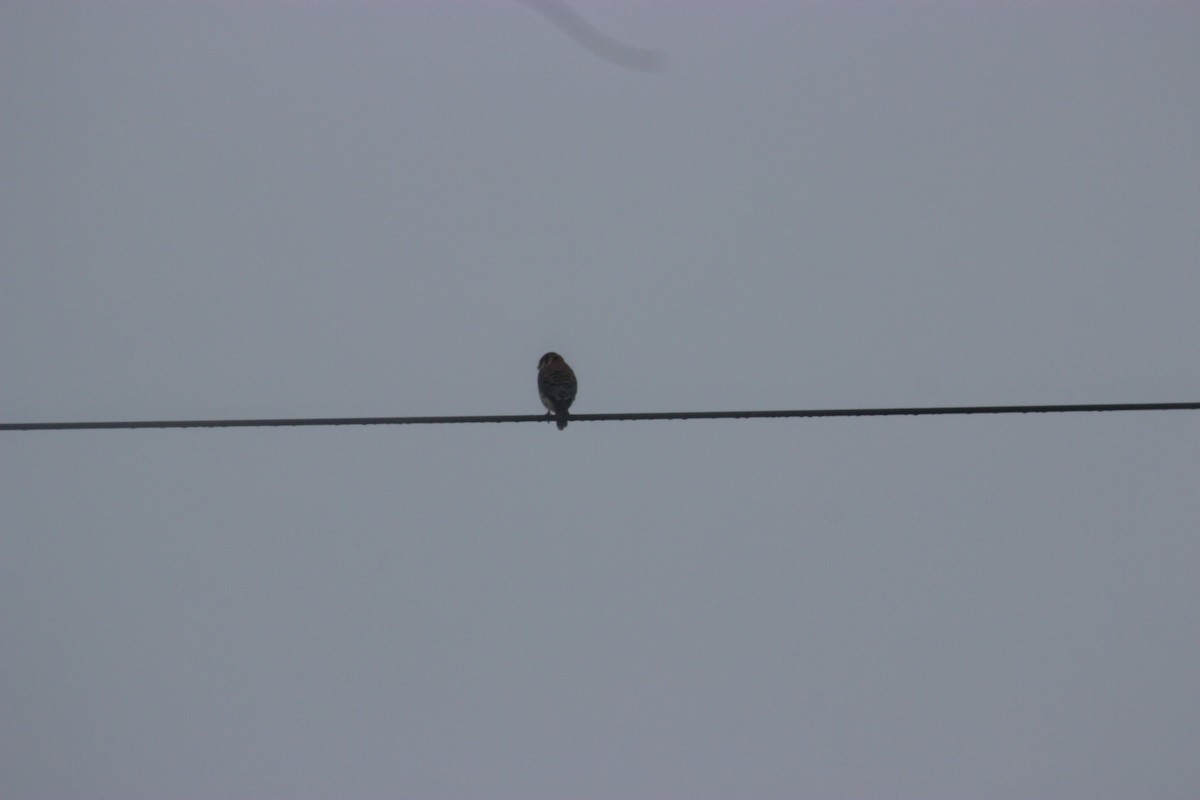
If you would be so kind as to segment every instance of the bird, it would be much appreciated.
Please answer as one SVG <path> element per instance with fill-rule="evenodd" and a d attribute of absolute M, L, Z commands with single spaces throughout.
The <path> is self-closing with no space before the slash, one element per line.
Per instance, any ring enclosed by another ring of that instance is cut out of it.
<path fill-rule="evenodd" d="M 575 398 L 577 390 L 577 381 L 574 371 L 557 352 L 548 352 L 541 357 L 538 363 L 538 390 L 541 401 L 547 411 L 555 417 L 558 431 L 567 428 L 568 411 Z"/>

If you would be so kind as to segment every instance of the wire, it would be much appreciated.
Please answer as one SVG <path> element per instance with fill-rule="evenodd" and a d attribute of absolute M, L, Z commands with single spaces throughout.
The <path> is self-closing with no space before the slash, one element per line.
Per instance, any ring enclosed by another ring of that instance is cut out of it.
<path fill-rule="evenodd" d="M 571 39 L 598 57 L 616 65 L 640 71 L 657 71 L 663 68 L 664 58 L 659 52 L 630 45 L 615 39 L 601 31 L 561 0 L 518 0 L 558 28 Z"/>
<path fill-rule="evenodd" d="M 1056 413 L 1134 411 L 1200 410 L 1200 402 L 1170 403 L 976 406 L 748 411 L 688 412 L 664 412 L 570 415 L 571 422 L 810 417 L 922 416 L 941 415 Z M 554 419 L 546 415 L 488 415 L 474 416 L 372 417 L 129 421 L 0 423 L 0 431 L 162 428 L 187 428 L 376 425 L 404 425 L 523 422 L 546 422 Z"/>

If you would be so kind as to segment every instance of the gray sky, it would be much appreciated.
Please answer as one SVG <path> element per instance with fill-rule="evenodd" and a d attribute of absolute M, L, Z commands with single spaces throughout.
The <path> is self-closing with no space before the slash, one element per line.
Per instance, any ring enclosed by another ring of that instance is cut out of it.
<path fill-rule="evenodd" d="M 619 45 L 607 51 L 537 12 L 549 2 L 401 3 L 7 3 L 0 12 L 0 421 L 539 413 L 534 367 L 545 350 L 561 351 L 579 374 L 578 412 L 1199 400 L 1200 7 L 1193 3 L 654 3 L 573 0 L 568 6 Z M 1200 490 L 1200 414 L 1179 412 L 1050 416 L 598 423 L 349 428 L 0 433 L 0 795 L 6 798 L 1134 798 L 1195 798 L 1200 791 Z M 636 70 L 603 55 L 659 52 L 663 70 Z"/>

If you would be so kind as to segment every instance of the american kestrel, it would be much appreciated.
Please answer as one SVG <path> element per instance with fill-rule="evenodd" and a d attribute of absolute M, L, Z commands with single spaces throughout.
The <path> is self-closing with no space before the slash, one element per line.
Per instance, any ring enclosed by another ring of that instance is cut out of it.
<path fill-rule="evenodd" d="M 554 352 L 548 352 L 538 361 L 538 387 L 540 400 L 549 413 L 555 416 L 558 429 L 563 430 L 567 426 L 568 410 L 573 402 L 577 391 L 577 381 L 574 372 L 561 355 Z"/>

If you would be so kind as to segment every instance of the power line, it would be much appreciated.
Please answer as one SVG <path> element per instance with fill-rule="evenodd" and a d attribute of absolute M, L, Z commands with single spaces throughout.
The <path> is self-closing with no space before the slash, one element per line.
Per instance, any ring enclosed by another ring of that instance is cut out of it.
<path fill-rule="evenodd" d="M 662 54 L 656 51 L 633 46 L 620 41 L 602 32 L 561 0 L 519 0 L 558 28 L 571 39 L 601 59 L 626 68 L 643 71 L 656 71 L 662 69 L 664 62 Z"/>
<path fill-rule="evenodd" d="M 938 415 L 1059 413 L 1131 411 L 1200 410 L 1200 402 L 1170 403 L 970 406 L 752 411 L 680 412 L 664 412 L 570 415 L 570 421 L 577 422 L 713 419 L 740 419 L 802 417 L 931 416 Z M 407 425 L 522 422 L 547 422 L 553 419 L 545 415 L 487 415 L 479 416 L 359 417 L 135 421 L 0 423 L 0 431 L 161 428 L 187 428 L 370 425 Z"/>

